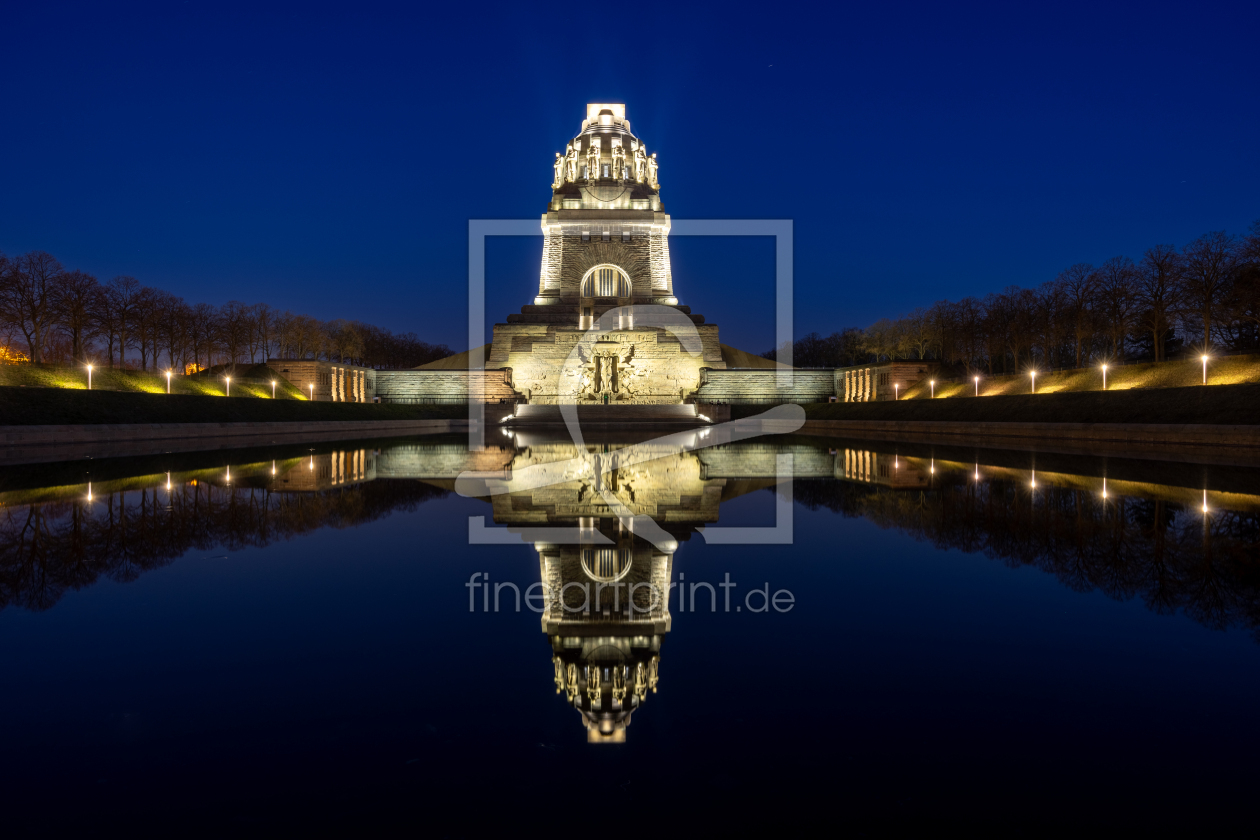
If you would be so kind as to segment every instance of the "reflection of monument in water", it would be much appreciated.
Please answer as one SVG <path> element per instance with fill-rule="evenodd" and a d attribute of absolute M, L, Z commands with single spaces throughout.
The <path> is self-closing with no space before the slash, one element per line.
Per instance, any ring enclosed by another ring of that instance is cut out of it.
<path fill-rule="evenodd" d="M 552 652 L 550 673 L 557 689 L 580 715 L 592 743 L 623 741 L 633 714 L 659 685 L 663 639 L 671 629 L 670 587 L 677 546 L 718 521 L 721 503 L 777 484 L 776 457 L 792 456 L 796 502 L 811 508 L 827 508 L 908 533 L 934 544 L 1040 568 L 1076 589 L 1098 589 L 1122 600 L 1138 597 L 1155 610 L 1182 612 L 1211 627 L 1260 627 L 1260 597 L 1254 561 L 1260 541 L 1260 501 L 1242 475 L 1229 487 L 1203 493 L 1197 466 L 1191 483 L 1177 485 L 1161 466 L 1161 484 L 1131 465 L 1127 479 L 1113 463 L 1110 478 L 1074 474 L 1069 464 L 1029 470 L 897 454 L 854 445 L 829 449 L 825 443 L 752 441 L 692 449 L 718 430 L 697 428 L 685 446 L 595 440 L 580 446 L 545 431 L 505 431 L 500 445 L 471 452 L 461 438 L 342 448 L 223 466 L 219 454 L 205 456 L 212 467 L 105 480 L 98 470 L 94 486 L 48 475 L 47 485 L 0 492 L 0 608 L 50 609 L 64 593 L 104 579 L 130 580 L 195 548 L 261 546 L 324 528 L 357 526 L 445 495 L 467 471 L 494 474 L 502 484 L 484 498 L 500 531 L 555 528 L 572 532 L 577 538 L 534 541 L 540 577 L 555 597 L 533 601 Z M 532 480 L 539 468 L 548 470 L 545 481 Z M 64 468 L 82 476 L 81 464 Z M 651 458 L 626 458 L 631 450 Z"/>

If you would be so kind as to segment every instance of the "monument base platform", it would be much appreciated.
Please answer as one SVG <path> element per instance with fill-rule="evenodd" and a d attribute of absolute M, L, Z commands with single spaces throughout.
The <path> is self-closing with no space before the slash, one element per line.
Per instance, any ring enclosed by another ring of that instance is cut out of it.
<path fill-rule="evenodd" d="M 638 425 L 708 425 L 729 419 L 730 407 L 689 404 L 636 405 L 576 405 L 578 419 L 583 427 Z M 563 425 L 565 421 L 558 405 L 525 404 L 516 406 L 514 413 L 503 420 L 504 425 Z M 722 413 L 720 418 L 714 413 Z"/>

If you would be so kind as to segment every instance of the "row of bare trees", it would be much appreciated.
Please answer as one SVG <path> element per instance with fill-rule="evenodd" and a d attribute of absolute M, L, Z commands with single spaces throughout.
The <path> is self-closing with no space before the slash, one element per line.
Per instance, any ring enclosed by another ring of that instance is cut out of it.
<path fill-rule="evenodd" d="M 234 300 L 217 307 L 207 303 L 190 303 L 172 293 L 144 286 L 133 277 L 119 276 L 103 284 L 83 271 L 65 269 L 51 254 L 36 250 L 10 259 L 0 252 L 0 345 L 11 351 L 24 349 L 31 363 L 84 363 L 92 361 L 111 367 L 134 367 L 143 370 L 169 368 L 183 371 L 191 364 L 203 369 L 219 364 L 257 363 L 269 358 L 320 359 L 381 368 L 410 368 L 450 355 L 449 347 L 425 343 L 411 333 L 398 335 L 376 326 L 340 319 L 327 322 L 260 303 L 249 305 Z"/>
<path fill-rule="evenodd" d="M 1083 263 L 1070 266 L 1056 278 L 1032 289 L 1013 286 L 985 297 L 940 302 L 897 319 L 882 319 L 863 330 L 849 328 L 826 337 L 814 333 L 793 344 L 793 364 L 800 367 L 841 367 L 885 359 L 935 358 L 951 364 L 992 373 L 1012 373 L 1030 365 L 1066 368 L 1087 366 L 1103 360 L 1163 360 L 1191 346 L 1197 351 L 1260 351 L 1260 220 L 1246 236 L 1236 237 L 1223 232 L 1209 233 L 1180 248 L 1161 244 L 1147 250 L 1138 262 L 1121 255 L 1096 266 Z"/>

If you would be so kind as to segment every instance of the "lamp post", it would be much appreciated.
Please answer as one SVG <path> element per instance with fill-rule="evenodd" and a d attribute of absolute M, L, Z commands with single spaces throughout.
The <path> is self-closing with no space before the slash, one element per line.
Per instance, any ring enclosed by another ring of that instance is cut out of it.
<path fill-rule="evenodd" d="M 225 377 L 226 385 L 225 396 L 230 396 L 230 376 Z"/>
<path fill-rule="evenodd" d="M 1203 366 L 1203 384 L 1206 385 L 1206 369 L 1209 356 L 1205 354 L 1201 356 Z"/>
<path fill-rule="evenodd" d="M 277 384 L 275 380 L 272 380 L 271 383 L 273 391 L 273 399 L 276 398 L 276 384 Z"/>
<path fill-rule="evenodd" d="M 171 381 L 172 373 L 169 369 L 165 374 L 167 381 L 167 390 L 168 396 L 171 392 Z"/>
<path fill-rule="evenodd" d="M 935 383 L 934 380 L 930 380 L 931 397 L 930 398 L 934 399 L 934 387 Z"/>
<path fill-rule="evenodd" d="M 978 386 L 979 376 L 973 377 L 975 385 L 975 396 L 979 396 L 978 390 Z"/>
<path fill-rule="evenodd" d="M 1101 365 L 1102 377 L 1102 388 L 1105 392 L 1106 388 L 1106 379 L 1107 367 L 1106 363 Z"/>
<path fill-rule="evenodd" d="M 1030 371 L 1031 381 L 1031 393 L 1035 393 L 1035 381 L 1036 371 Z"/>
<path fill-rule="evenodd" d="M 89 364 L 86 366 L 88 375 L 88 390 L 92 390 L 92 377 L 93 365 Z"/>
<path fill-rule="evenodd" d="M 314 398 L 313 395 L 313 390 L 314 386 L 312 382 L 309 386 L 310 392 L 310 398 L 312 402 Z"/>
<path fill-rule="evenodd" d="M 899 398 L 899 384 L 894 384 L 894 396 L 896 402 Z"/>

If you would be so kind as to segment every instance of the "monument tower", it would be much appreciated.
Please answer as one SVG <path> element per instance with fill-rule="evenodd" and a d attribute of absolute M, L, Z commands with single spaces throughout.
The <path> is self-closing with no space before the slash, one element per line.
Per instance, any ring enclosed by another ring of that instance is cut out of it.
<path fill-rule="evenodd" d="M 700 384 L 700 368 L 725 369 L 716 327 L 680 303 L 674 289 L 669 252 L 670 219 L 661 206 L 658 159 L 632 131 L 623 104 L 590 103 L 580 130 L 553 159 L 552 197 L 541 221 L 544 239 L 538 290 L 533 302 L 495 326 L 486 369 L 511 369 L 512 387 L 530 403 L 651 404 L 682 403 Z M 670 306 L 693 322 L 701 341 L 701 354 L 692 356 L 665 328 L 634 326 L 635 306 Z M 600 317 L 616 308 L 615 324 Z"/>

